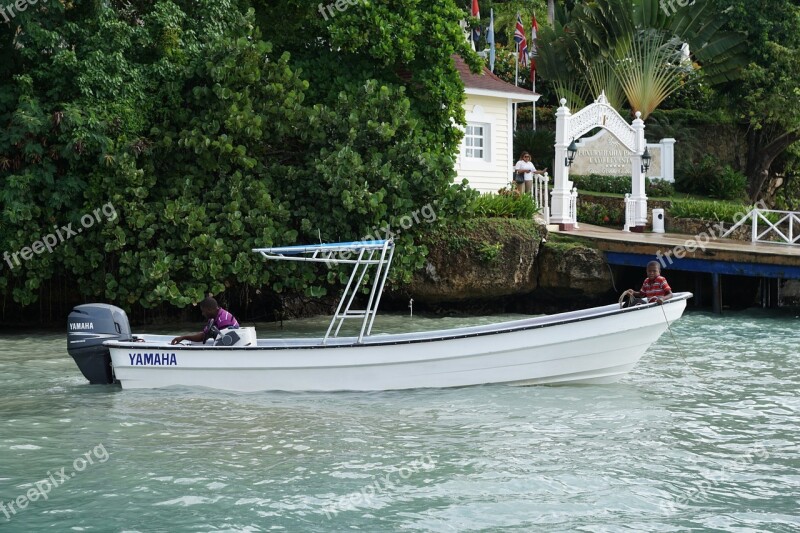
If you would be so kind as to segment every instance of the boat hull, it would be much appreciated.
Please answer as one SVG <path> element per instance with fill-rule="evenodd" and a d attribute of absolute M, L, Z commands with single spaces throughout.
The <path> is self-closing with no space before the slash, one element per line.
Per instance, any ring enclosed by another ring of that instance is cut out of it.
<path fill-rule="evenodd" d="M 358 344 L 354 338 L 329 339 L 324 345 L 321 339 L 287 339 L 259 340 L 256 347 L 169 346 L 167 337 L 145 336 L 145 342 L 108 342 L 115 376 L 124 388 L 156 388 L 174 386 L 205 387 L 238 391 L 366 391 L 442 387 L 458 387 L 494 383 L 521 385 L 568 383 L 610 383 L 620 379 L 633 368 L 649 347 L 685 309 L 690 293 L 681 293 L 662 306 L 653 304 L 621 310 L 616 305 L 496 324 L 433 332 L 370 336 Z"/>

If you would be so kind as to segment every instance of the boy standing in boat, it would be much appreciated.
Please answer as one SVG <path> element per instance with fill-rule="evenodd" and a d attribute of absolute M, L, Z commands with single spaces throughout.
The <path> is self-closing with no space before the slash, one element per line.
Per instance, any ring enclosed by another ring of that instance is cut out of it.
<path fill-rule="evenodd" d="M 666 279 L 660 275 L 660 265 L 658 261 L 651 261 L 646 266 L 647 277 L 644 281 L 640 290 L 628 289 L 622 296 L 631 296 L 640 300 L 634 302 L 633 305 L 644 303 L 656 303 L 661 304 L 672 297 L 672 291 Z"/>
<path fill-rule="evenodd" d="M 239 323 L 233 315 L 224 309 L 220 308 L 216 300 L 212 297 L 206 297 L 200 304 L 200 310 L 204 317 L 209 320 L 203 331 L 192 335 L 183 336 L 179 336 L 170 341 L 173 345 L 186 340 L 194 342 L 204 342 L 209 337 L 208 333 L 212 327 L 216 327 L 217 331 L 227 328 L 239 328 Z"/>

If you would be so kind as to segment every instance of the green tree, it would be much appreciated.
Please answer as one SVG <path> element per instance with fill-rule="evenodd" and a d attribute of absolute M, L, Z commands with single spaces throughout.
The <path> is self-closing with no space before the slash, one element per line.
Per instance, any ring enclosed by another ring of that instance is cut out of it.
<path fill-rule="evenodd" d="M 305 202 L 298 202 L 293 212 L 302 239 L 315 241 L 321 231 L 323 239 L 354 239 L 388 227 L 397 229 L 397 220 L 431 203 L 441 218 L 462 210 L 470 198 L 463 184 L 453 186 L 454 163 L 462 132 L 452 125 L 464 123 L 463 86 L 453 65 L 452 54 L 460 54 L 476 71 L 481 63 L 468 44 L 459 25 L 467 13 L 450 0 L 423 7 L 412 3 L 384 1 L 354 4 L 341 11 L 303 2 L 285 0 L 256 5 L 259 25 L 278 50 L 289 52 L 302 77 L 308 81 L 307 103 L 313 107 L 312 120 L 316 134 L 309 136 L 306 151 L 300 151 L 294 165 L 298 176 L 306 185 Z M 402 275 L 408 280 L 412 269 L 422 265 L 425 249 L 414 245 L 413 230 L 396 236 L 404 250 L 398 257 Z"/>
<path fill-rule="evenodd" d="M 620 108 L 624 98 L 633 113 L 640 111 L 645 119 L 660 103 L 681 86 L 694 69 L 702 67 L 700 71 L 707 81 L 716 83 L 737 77 L 743 61 L 744 35 L 724 30 L 725 18 L 704 2 L 698 2 L 672 12 L 663 9 L 659 0 L 607 0 L 576 5 L 574 9 L 559 9 L 552 30 L 542 31 L 541 64 L 542 75 L 552 81 L 560 93 L 567 97 L 571 106 L 581 106 L 604 90 L 612 105 Z M 684 55 L 689 50 L 692 56 Z"/>
<path fill-rule="evenodd" d="M 0 90 L 0 165 L 4 186 L 0 194 L 3 209 L 0 241 L 4 250 L 19 251 L 61 225 L 77 224 L 81 216 L 107 204 L 114 206 L 117 217 L 58 244 L 52 253 L 40 254 L 20 264 L 5 264 L 0 281 L 3 293 L 24 306 L 38 299 L 46 284 L 59 278 L 81 296 L 149 307 L 165 301 L 183 306 L 208 290 L 216 290 L 230 275 L 231 266 L 209 247 L 194 256 L 182 257 L 176 243 L 192 237 L 182 234 L 170 210 L 175 176 L 168 173 L 170 163 L 180 159 L 174 146 L 161 150 L 171 140 L 169 134 L 154 128 L 158 123 L 175 121 L 185 110 L 187 80 L 192 80 L 200 62 L 213 55 L 223 33 L 236 43 L 248 21 L 232 2 L 224 1 L 194 3 L 195 11 L 184 11 L 172 1 L 143 6 L 91 3 L 75 6 L 56 3 L 22 13 L 1 34 L 5 53 L 10 57 Z M 207 219 L 219 215 L 206 203 L 184 208 L 181 223 L 196 225 L 199 231 L 208 233 Z M 206 170 L 198 177 L 185 167 L 180 174 L 180 183 L 196 195 L 208 191 Z M 227 275 L 203 280 L 203 290 L 190 283 L 194 276 L 204 276 L 203 265 L 224 266 Z M 217 171 L 218 188 L 228 187 L 224 168 Z M 192 276 L 183 276 L 183 263 L 192 264 Z"/>
<path fill-rule="evenodd" d="M 783 156 L 800 140 L 800 108 L 795 104 L 800 96 L 800 31 L 800 6 L 792 0 L 711 0 L 712 7 L 728 14 L 730 28 L 747 34 L 751 62 L 743 71 L 741 82 L 724 86 L 721 90 L 727 100 L 727 105 L 740 116 L 747 128 L 748 149 L 746 174 L 748 178 L 748 192 L 752 201 L 758 200 L 774 187 L 773 182 L 782 174 L 794 171 L 787 165 L 797 159 Z"/>
<path fill-rule="evenodd" d="M 397 230 L 397 220 L 429 205 L 441 220 L 465 210 L 473 193 L 453 184 L 453 164 L 461 133 L 454 125 L 463 122 L 463 89 L 450 55 L 460 53 L 476 68 L 479 59 L 468 49 L 457 23 L 464 15 L 452 2 L 438 2 L 434 8 L 401 7 L 389 1 L 360 3 L 325 19 L 313 4 L 286 0 L 254 13 L 229 0 L 193 2 L 161 0 L 156 2 L 63 4 L 53 3 L 22 13 L 8 25 L 0 25 L 0 51 L 9 59 L 0 65 L 0 163 L 1 249 L 17 251 L 58 226 L 109 203 L 119 216 L 65 241 L 48 253 L 0 271 L 0 294 L 26 306 L 57 285 L 68 287 L 69 298 L 97 298 L 129 306 L 187 305 L 211 291 L 294 290 L 318 296 L 340 281 L 339 272 L 281 263 L 265 265 L 249 249 L 276 244 L 357 239 L 386 227 Z M 414 233 L 425 228 L 413 227 L 397 235 L 401 249 L 395 277 L 406 278 L 422 263 L 426 248 L 415 245 Z"/>

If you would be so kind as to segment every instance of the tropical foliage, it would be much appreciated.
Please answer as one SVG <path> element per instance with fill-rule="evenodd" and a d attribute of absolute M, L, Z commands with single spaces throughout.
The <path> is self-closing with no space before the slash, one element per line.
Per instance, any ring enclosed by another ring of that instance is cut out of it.
<path fill-rule="evenodd" d="M 231 0 L 166 1 L 149 2 L 39 3 L 0 28 L 0 163 L 1 249 L 12 253 L 29 247 L 43 236 L 107 204 L 119 215 L 58 243 L 51 253 L 38 253 L 18 264 L 2 262 L 0 292 L 5 300 L 27 305 L 56 288 L 74 298 L 89 298 L 147 308 L 166 303 L 182 307 L 199 300 L 206 292 L 237 291 L 243 299 L 259 290 L 279 292 L 291 290 L 319 296 L 340 282 L 338 272 L 283 263 L 263 264 L 250 248 L 325 240 L 352 240 L 393 231 L 402 250 L 394 273 L 405 279 L 421 264 L 426 250 L 413 239 L 429 223 L 457 216 L 471 204 L 474 195 L 453 183 L 453 161 L 460 137 L 463 90 L 450 56 L 457 52 L 477 66 L 458 25 L 464 13 L 450 0 L 425 8 L 380 1 L 352 5 L 325 18 L 314 4 L 289 0 L 258 5 L 251 12 Z M 437 215 L 408 227 L 399 222 L 424 209 Z"/>
<path fill-rule="evenodd" d="M 478 197 L 473 205 L 474 214 L 479 217 L 492 218 L 515 218 L 525 220 L 531 219 L 534 214 L 540 210 L 536 205 L 531 195 L 527 194 L 519 194 L 515 190 L 503 189 L 496 194 L 485 194 Z"/>
<path fill-rule="evenodd" d="M 590 175 L 570 175 L 571 180 L 580 191 L 587 191 L 617 194 L 623 194 L 631 192 L 631 176 L 612 176 L 592 174 Z M 672 183 L 662 179 L 656 178 L 646 178 L 645 183 L 645 192 L 648 197 L 665 197 L 672 196 L 675 192 Z"/>
<path fill-rule="evenodd" d="M 601 226 L 623 226 L 625 218 L 625 212 L 621 202 L 619 206 L 609 206 L 584 200 L 578 203 L 577 210 L 578 219 L 583 223 Z"/>
<path fill-rule="evenodd" d="M 673 201 L 669 210 L 670 215 L 677 218 L 693 218 L 707 220 L 731 222 L 737 222 L 753 209 L 754 205 L 750 205 L 742 202 L 699 200 L 680 199 Z M 777 219 L 773 214 L 769 214 L 767 218 L 776 223 Z"/>
<path fill-rule="evenodd" d="M 678 191 L 693 194 L 702 195 L 725 200 L 744 200 L 747 196 L 747 179 L 742 173 L 735 170 L 729 165 L 724 165 L 714 156 L 706 153 L 696 164 L 686 165 L 677 168 L 676 184 Z"/>
<path fill-rule="evenodd" d="M 794 0 L 709 0 L 708 4 L 719 12 L 724 12 L 730 28 L 748 34 L 750 63 L 744 68 L 741 82 L 722 87 L 722 104 L 738 116 L 747 129 L 747 162 L 745 172 L 748 179 L 748 191 L 751 201 L 767 196 L 771 197 L 778 180 L 789 180 L 800 172 L 797 155 L 800 150 L 797 143 L 800 138 L 800 107 L 796 104 L 800 94 L 800 7 Z"/>
<path fill-rule="evenodd" d="M 743 34 L 723 30 L 726 19 L 704 2 L 697 2 L 672 12 L 663 9 L 660 0 L 607 0 L 603 2 L 589 2 L 578 4 L 571 10 L 557 6 L 553 27 L 541 31 L 540 66 L 542 75 L 553 82 L 559 95 L 567 98 L 569 107 L 582 107 L 603 91 L 613 106 L 620 110 L 625 101 L 632 113 L 641 112 L 643 120 L 684 83 L 699 74 L 709 82 L 716 83 L 735 78 L 744 62 L 745 43 Z"/>

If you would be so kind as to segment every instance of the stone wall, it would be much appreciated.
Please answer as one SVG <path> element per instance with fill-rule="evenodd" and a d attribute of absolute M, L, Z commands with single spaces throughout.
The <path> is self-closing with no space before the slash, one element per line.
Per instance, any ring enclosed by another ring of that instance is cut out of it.
<path fill-rule="evenodd" d="M 780 295 L 781 305 L 788 306 L 800 306 L 800 280 L 783 280 L 780 290 Z"/>
<path fill-rule="evenodd" d="M 535 264 L 542 238 L 547 233 L 543 221 L 518 221 L 507 219 L 478 219 L 467 225 L 445 228 L 443 233 L 428 236 L 425 243 L 430 251 L 424 269 L 415 273 L 407 292 L 419 303 L 435 303 L 490 299 L 530 292 L 536 288 Z"/>
<path fill-rule="evenodd" d="M 612 273 L 602 252 L 584 245 L 573 243 L 544 243 L 537 261 L 537 289 L 534 296 L 542 300 L 553 302 L 560 300 L 570 307 L 583 307 L 609 303 L 609 298 L 613 298 L 613 290 Z"/>
<path fill-rule="evenodd" d="M 601 252 L 582 244 L 547 242 L 547 230 L 542 220 L 527 226 L 500 219 L 483 219 L 479 227 L 451 229 L 452 235 L 431 238 L 426 244 L 430 251 L 424 269 L 414 275 L 411 284 L 402 291 L 402 296 L 413 298 L 416 305 L 448 311 L 463 311 L 469 309 L 517 310 L 521 312 L 540 312 L 546 310 L 578 308 L 598 303 L 607 303 L 613 293 L 611 272 Z M 397 291 L 393 296 L 399 303 L 401 296 Z"/>

